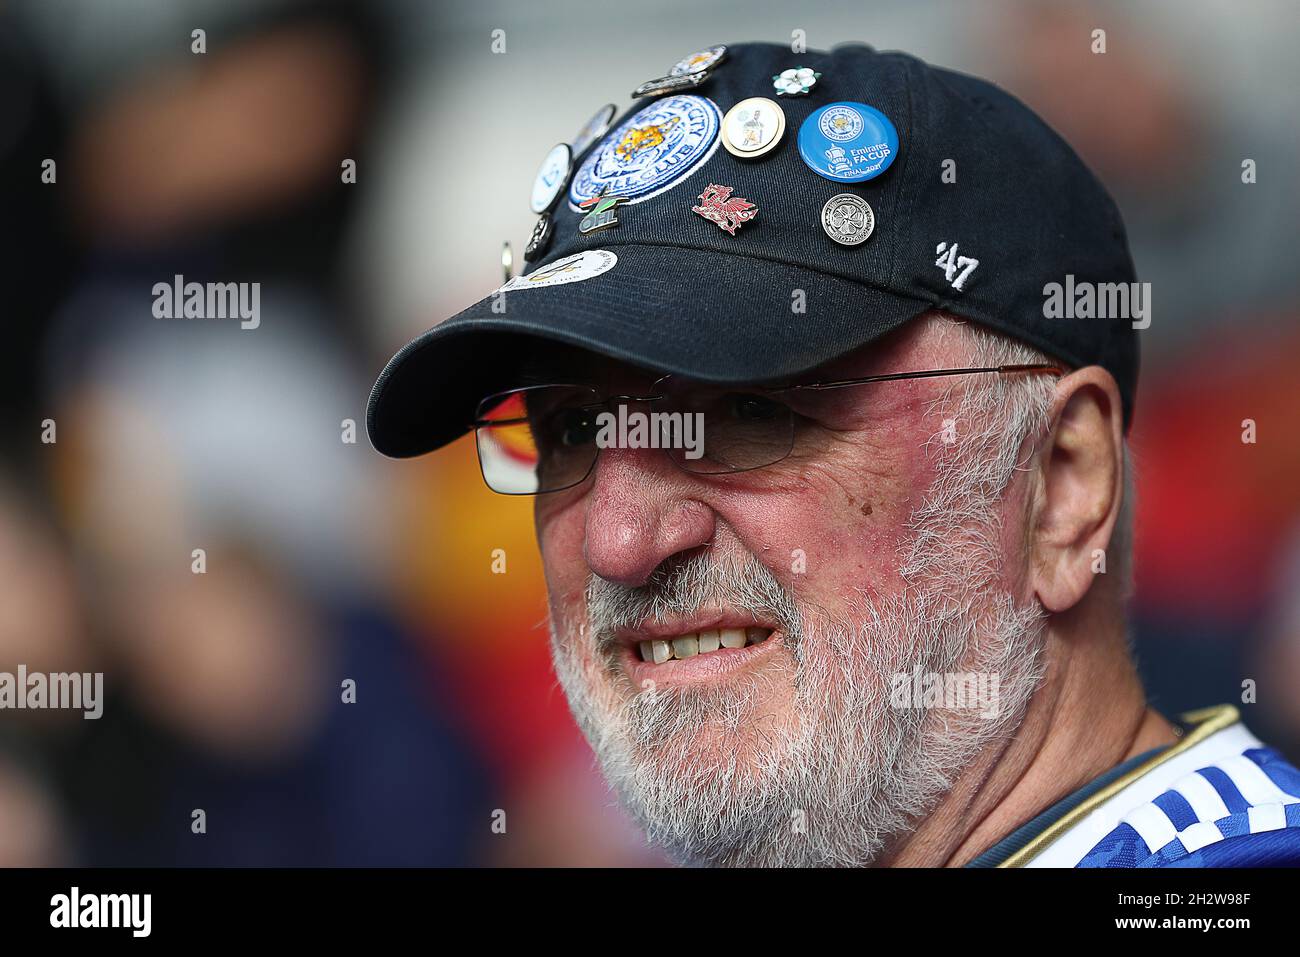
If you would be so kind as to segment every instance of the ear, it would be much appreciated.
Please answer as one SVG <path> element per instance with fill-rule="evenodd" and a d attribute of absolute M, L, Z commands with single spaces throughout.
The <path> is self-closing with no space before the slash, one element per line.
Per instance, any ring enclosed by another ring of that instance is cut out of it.
<path fill-rule="evenodd" d="M 1053 426 L 1039 457 L 1038 495 L 1031 517 L 1031 583 L 1038 599 L 1050 613 L 1064 612 L 1080 602 L 1093 584 L 1096 553 L 1107 548 L 1119 513 L 1122 495 L 1123 428 L 1122 407 L 1117 385 L 1109 373 L 1097 366 L 1089 366 L 1058 380 Z"/>

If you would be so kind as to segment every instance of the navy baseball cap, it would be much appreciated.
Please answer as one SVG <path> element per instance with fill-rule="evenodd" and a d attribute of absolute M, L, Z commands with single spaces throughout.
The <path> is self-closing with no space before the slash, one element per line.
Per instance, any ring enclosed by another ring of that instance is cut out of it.
<path fill-rule="evenodd" d="M 1139 360 L 1134 325 L 1125 318 L 1049 318 L 1044 305 L 1048 284 L 1127 284 L 1137 281 L 1122 221 L 1114 201 L 1069 145 L 1021 102 L 989 82 L 858 44 L 796 54 L 780 44 L 712 47 L 684 60 L 659 82 L 667 92 L 641 98 L 603 134 L 570 158 L 557 146 L 533 186 L 533 209 L 544 213 L 535 236 L 550 233 L 529 271 L 410 342 L 389 361 L 372 389 L 366 418 L 371 442 L 384 455 L 407 458 L 439 448 L 470 429 L 479 400 L 518 383 L 518 363 L 542 340 L 567 344 L 642 367 L 713 383 L 783 383 L 884 336 L 922 313 L 940 309 L 1026 342 L 1070 366 L 1101 365 L 1116 378 L 1127 425 L 1131 421 Z"/>

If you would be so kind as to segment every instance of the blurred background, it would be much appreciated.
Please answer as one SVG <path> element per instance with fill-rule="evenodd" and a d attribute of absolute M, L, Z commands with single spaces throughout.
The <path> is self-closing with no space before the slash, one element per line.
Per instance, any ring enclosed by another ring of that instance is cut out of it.
<path fill-rule="evenodd" d="M 482 486 L 470 441 L 405 464 L 381 460 L 364 439 L 364 406 L 373 378 L 396 347 L 499 285 L 503 239 L 520 255 L 533 223 L 525 201 L 538 162 L 596 111 L 701 46 L 745 40 L 789 41 L 801 29 L 811 49 L 857 40 L 991 78 L 1022 98 L 1066 136 L 1114 193 L 1125 215 L 1140 277 L 1153 283 L 1154 323 L 1141 337 L 1144 362 L 1134 435 L 1139 494 L 1134 642 L 1155 704 L 1166 712 L 1236 702 L 1254 731 L 1300 759 L 1300 272 L 1296 271 L 1300 5 L 1293 0 L 1102 2 L 754 2 L 316 2 L 264 0 L 0 0 L 0 272 L 5 298 L 0 384 L 0 671 L 104 671 L 106 701 L 100 721 L 61 711 L 0 711 L 0 865 L 305 865 L 658 864 L 612 803 L 549 669 L 542 584 L 528 501 L 494 496 Z M 154 319 L 152 285 L 179 274 L 196 281 L 261 282 L 261 327 Z M 206 550 L 207 573 L 191 574 L 192 549 Z M 1258 183 L 1242 183 L 1243 159 L 1256 160 Z M 1095 28 L 1106 29 L 1107 53 L 1090 52 Z M 208 833 L 191 833 L 191 811 L 202 808 Z M 492 574 L 493 550 L 505 550 L 507 574 Z M 205 30 L 206 53 L 191 53 L 193 29 Z M 1257 422 L 1257 443 L 1241 442 L 1246 418 Z M 355 680 L 356 703 L 342 704 L 340 686 Z M 55 160 L 56 182 L 41 182 L 45 159 Z"/>

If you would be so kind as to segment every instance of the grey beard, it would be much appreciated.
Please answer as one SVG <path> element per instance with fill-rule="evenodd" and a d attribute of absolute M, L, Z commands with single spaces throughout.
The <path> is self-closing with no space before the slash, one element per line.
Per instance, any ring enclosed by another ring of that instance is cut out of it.
<path fill-rule="evenodd" d="M 865 597 L 853 611 L 856 625 L 814 607 L 801 607 L 756 557 L 735 564 L 702 553 L 659 570 L 644 587 L 628 589 L 593 577 L 587 596 L 587 625 L 552 620 L 552 648 L 557 674 L 608 781 L 653 842 L 681 863 L 730 866 L 866 866 L 932 809 L 985 746 L 1012 734 L 1041 678 L 1042 611 L 1037 605 L 1021 607 L 983 575 L 973 583 L 972 543 L 911 563 L 914 585 L 878 605 Z M 739 609 L 779 623 L 794 664 L 793 722 L 756 736 L 753 703 L 790 689 L 760 686 L 778 680 L 767 671 L 718 686 L 634 690 L 613 660 L 615 630 L 653 618 L 691 614 L 706 606 Z M 972 672 L 999 676 L 999 706 L 992 718 L 968 708 L 897 708 L 890 699 L 893 677 L 918 672 L 925 674 Z M 581 641 L 593 643 L 596 664 L 584 668 Z"/>

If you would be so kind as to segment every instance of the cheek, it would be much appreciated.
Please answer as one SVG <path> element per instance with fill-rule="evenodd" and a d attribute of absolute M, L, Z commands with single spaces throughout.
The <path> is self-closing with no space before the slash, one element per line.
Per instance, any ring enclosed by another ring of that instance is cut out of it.
<path fill-rule="evenodd" d="M 898 575 L 898 556 L 905 537 L 904 524 L 910 511 L 903 488 L 881 483 L 863 488 L 849 500 L 831 507 L 825 501 L 807 512 L 807 537 L 812 543 L 803 590 L 831 607 L 858 602 L 864 596 L 876 602 L 903 587 Z"/>
<path fill-rule="evenodd" d="M 799 598 L 832 610 L 856 602 L 863 591 L 874 600 L 903 588 L 898 573 L 898 556 L 907 539 L 906 525 L 926 483 L 929 467 L 922 456 L 894 460 L 887 468 L 858 461 L 806 467 L 788 483 L 761 495 L 737 495 L 720 504 L 719 511 L 747 547 Z"/>
<path fill-rule="evenodd" d="M 1016 481 L 1004 496 L 1000 542 L 1004 559 L 1001 565 L 1000 583 L 1004 589 L 1026 601 L 1033 593 L 1030 570 L 1031 540 L 1028 517 L 1029 497 L 1028 482 Z"/>
<path fill-rule="evenodd" d="M 539 501 L 535 510 L 535 529 L 543 564 L 549 599 L 553 609 L 571 613 L 583 599 L 589 575 L 583 552 L 584 530 L 583 511 L 577 502 Z"/>

